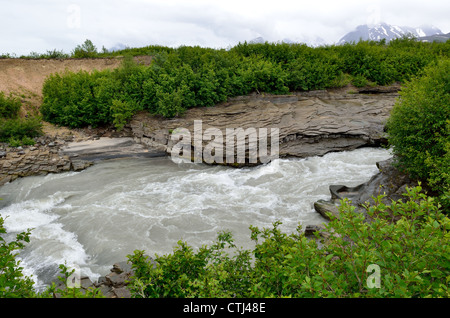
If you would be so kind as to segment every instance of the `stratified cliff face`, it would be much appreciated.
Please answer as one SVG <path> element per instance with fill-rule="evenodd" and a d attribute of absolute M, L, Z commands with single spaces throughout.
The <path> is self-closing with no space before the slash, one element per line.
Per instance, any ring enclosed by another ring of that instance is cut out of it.
<path fill-rule="evenodd" d="M 183 117 L 172 119 L 162 119 L 145 113 L 141 113 L 135 116 L 131 123 L 131 127 L 136 141 L 153 148 L 171 153 L 173 148 L 180 140 L 173 138 L 173 133 L 182 128 L 188 129 L 191 137 L 192 150 L 194 150 L 195 122 L 200 123 L 203 136 L 207 129 L 213 128 L 221 132 L 223 143 L 226 139 L 226 133 L 229 128 L 248 130 L 254 127 L 257 132 L 261 128 L 267 128 L 268 133 L 272 128 L 278 128 L 279 146 L 279 157 L 305 157 L 321 155 L 334 151 L 352 150 L 364 146 L 378 146 L 385 143 L 384 127 L 397 96 L 396 92 L 380 94 L 356 94 L 334 93 L 326 91 L 319 91 L 306 93 L 282 96 L 250 96 L 231 99 L 226 103 L 210 108 L 200 108 L 190 109 Z M 202 145 L 204 150 L 212 138 L 204 138 Z M 246 142 L 247 155 L 249 143 L 247 137 Z M 258 135 L 258 147 L 262 136 Z"/>

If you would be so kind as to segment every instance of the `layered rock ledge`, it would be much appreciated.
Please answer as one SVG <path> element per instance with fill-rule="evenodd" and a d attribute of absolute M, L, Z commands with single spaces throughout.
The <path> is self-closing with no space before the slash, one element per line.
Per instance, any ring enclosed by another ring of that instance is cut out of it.
<path fill-rule="evenodd" d="M 20 177 L 24 177 L 36 175 L 45 175 L 49 173 L 57 173 L 71 171 L 79 171 L 89 167 L 93 163 L 86 161 L 81 161 L 73 162 L 68 156 L 61 153 L 60 149 L 66 142 L 63 140 L 58 140 L 48 137 L 39 138 L 34 146 L 14 147 L 9 147 L 5 145 L 0 146 L 0 186 L 13 181 Z"/>
<path fill-rule="evenodd" d="M 100 138 L 78 142 L 71 142 L 61 148 L 61 153 L 69 157 L 73 161 L 77 161 L 81 160 L 93 162 L 101 160 L 134 157 L 157 157 L 166 155 L 163 152 L 147 148 L 142 145 L 135 142 L 133 138 L 129 137 L 112 138 L 106 137 L 100 137 Z"/>
<path fill-rule="evenodd" d="M 80 171 L 92 165 L 96 162 L 101 160 L 136 157 L 151 157 L 164 156 L 165 153 L 153 150 L 136 143 L 132 137 L 95 137 L 74 141 L 71 139 L 66 140 L 47 137 L 40 137 L 34 146 L 14 147 L 9 147 L 5 145 L 0 148 L 0 186 L 13 181 L 18 178 L 36 175 L 45 175 L 49 173 L 58 173 L 72 171 Z"/>
<path fill-rule="evenodd" d="M 189 110 L 181 118 L 165 119 L 145 113 L 141 113 L 135 116 L 130 124 L 135 140 L 139 143 L 166 153 L 171 154 L 173 147 L 180 141 L 172 139 L 172 133 L 178 129 L 183 128 L 187 129 L 191 135 L 191 148 L 195 152 L 194 141 L 195 129 L 194 121 L 202 121 L 202 134 L 209 128 L 219 129 L 225 139 L 227 129 L 232 128 L 236 129 L 261 128 L 279 128 L 279 157 L 305 157 L 323 155 L 329 152 L 351 150 L 365 146 L 379 146 L 386 143 L 384 128 L 398 94 L 394 92 L 371 94 L 360 94 L 332 93 L 328 91 L 316 91 L 283 96 L 266 96 L 262 95 L 239 97 L 230 99 L 226 102 L 210 108 L 194 108 Z M 203 140 L 203 151 L 210 140 Z M 247 137 L 246 142 L 247 159 L 249 142 Z M 259 134 L 258 139 L 258 146 L 261 141 Z"/>

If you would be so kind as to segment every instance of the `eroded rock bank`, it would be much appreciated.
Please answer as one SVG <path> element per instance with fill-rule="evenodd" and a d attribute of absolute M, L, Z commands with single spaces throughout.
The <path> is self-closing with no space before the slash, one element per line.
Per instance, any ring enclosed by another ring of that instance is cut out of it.
<path fill-rule="evenodd" d="M 245 130 L 251 128 L 259 129 L 266 128 L 269 133 L 271 128 L 279 128 L 279 157 L 305 157 L 321 155 L 334 151 L 352 150 L 364 146 L 379 146 L 386 143 L 384 128 L 392 108 L 398 95 L 396 90 L 390 89 L 387 93 L 363 94 L 334 93 L 329 91 L 322 91 L 306 92 L 283 96 L 270 96 L 258 95 L 233 98 L 227 102 L 210 108 L 196 108 L 188 110 L 181 118 L 165 119 L 144 113 L 140 113 L 134 117 L 130 124 L 135 140 L 151 148 L 171 154 L 172 150 L 179 140 L 173 137 L 173 132 L 181 128 L 187 129 L 191 136 L 191 148 L 194 153 L 195 120 L 201 122 L 202 134 L 209 128 L 214 128 L 220 131 L 225 142 L 227 130 L 231 128 Z M 204 149 L 211 141 L 205 138 L 202 145 Z M 247 137 L 246 142 L 247 159 L 249 142 Z M 261 135 L 258 135 L 258 147 L 261 141 Z M 224 154 L 223 163 L 229 163 L 226 159 Z"/>
<path fill-rule="evenodd" d="M 13 181 L 20 177 L 26 177 L 36 175 L 45 175 L 49 173 L 57 173 L 71 171 L 80 171 L 92 165 L 92 162 L 80 160 L 78 161 L 73 161 L 66 155 L 61 152 L 61 149 L 67 141 L 63 139 L 57 139 L 47 136 L 37 138 L 36 144 L 32 146 L 16 147 L 10 147 L 5 144 L 0 146 L 0 186 Z M 73 137 L 67 137 L 71 140 Z"/>
<path fill-rule="evenodd" d="M 362 204 L 375 204 L 374 198 L 384 194 L 382 202 L 388 206 L 392 201 L 405 200 L 403 194 L 406 193 L 406 188 L 414 187 L 418 185 L 417 181 L 411 179 L 405 174 L 401 172 L 395 167 L 394 158 L 376 163 L 380 171 L 368 181 L 355 187 L 350 187 L 343 185 L 330 185 L 330 200 L 320 200 L 314 203 L 314 207 L 315 211 L 322 215 L 325 220 L 330 220 L 329 213 L 333 217 L 339 217 L 339 211 L 340 201 L 344 199 L 350 200 L 356 211 L 365 215 L 367 221 L 371 221 Z M 306 233 L 310 235 L 317 231 L 323 229 L 323 226 L 306 226 Z"/>
<path fill-rule="evenodd" d="M 32 146 L 14 147 L 10 147 L 6 144 L 0 144 L 0 186 L 13 181 L 21 177 L 26 177 L 36 175 L 45 175 L 49 173 L 58 173 L 70 171 L 81 171 L 101 160 L 136 157 L 146 157 L 165 156 L 165 153 L 150 149 L 141 144 L 137 144 L 127 131 L 118 133 L 105 129 L 86 129 L 86 131 L 69 130 L 60 128 L 53 131 L 47 126 L 45 135 L 36 139 L 36 143 Z"/>

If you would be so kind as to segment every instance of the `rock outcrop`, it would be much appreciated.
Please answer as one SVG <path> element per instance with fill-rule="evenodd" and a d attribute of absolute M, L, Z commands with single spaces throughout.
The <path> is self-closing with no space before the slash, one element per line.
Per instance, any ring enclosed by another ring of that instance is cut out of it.
<path fill-rule="evenodd" d="M 134 272 L 131 266 L 128 262 L 124 261 L 122 262 L 115 263 L 111 269 L 109 274 L 102 276 L 95 282 L 91 281 L 89 277 L 86 276 L 80 277 L 79 284 L 79 288 L 83 293 L 89 290 L 98 289 L 105 298 L 131 298 L 131 293 L 127 287 L 130 279 Z M 60 280 L 56 279 L 54 282 L 56 286 L 56 290 L 61 289 L 66 289 L 65 285 Z M 59 299 L 60 296 L 57 292 L 54 297 Z"/>
<path fill-rule="evenodd" d="M 8 147 L 5 143 L 0 148 L 0 186 L 13 181 L 18 178 L 36 175 L 45 175 L 49 173 L 57 173 L 71 171 L 77 171 L 82 170 L 93 164 L 88 161 L 81 161 L 73 162 L 68 156 L 61 153 L 60 148 L 65 144 L 65 140 L 57 140 L 44 137 L 38 138 L 35 146 L 13 147 Z"/>
<path fill-rule="evenodd" d="M 170 154 L 174 146 L 179 140 L 173 140 L 173 132 L 183 127 L 191 133 L 191 149 L 195 151 L 194 143 L 195 127 L 194 121 L 201 121 L 203 134 L 208 128 L 214 128 L 220 130 L 224 142 L 227 134 L 226 129 L 232 128 L 245 130 L 251 128 L 267 128 L 269 133 L 271 128 L 279 128 L 279 157 L 305 157 L 321 155 L 334 151 L 352 150 L 364 146 L 378 146 L 386 142 L 384 127 L 397 96 L 396 92 L 369 94 L 342 94 L 325 91 L 318 91 L 282 96 L 265 96 L 261 95 L 232 98 L 228 102 L 209 108 L 194 108 L 189 110 L 182 117 L 170 119 L 164 119 L 144 113 L 140 113 L 134 117 L 130 124 L 135 140 L 140 143 Z M 246 158 L 249 158 L 249 142 L 246 138 Z M 203 140 L 202 152 L 210 140 Z M 260 145 L 261 135 L 258 135 L 258 146 Z M 225 147 L 222 142 L 223 151 L 225 155 Z M 267 149 L 270 153 L 270 141 Z"/>
<path fill-rule="evenodd" d="M 65 140 L 46 136 L 37 139 L 35 146 L 13 147 L 9 147 L 6 145 L 0 146 L 0 186 L 13 181 L 18 178 L 36 175 L 45 175 L 49 173 L 57 173 L 71 171 L 80 171 L 94 164 L 96 161 L 109 159 L 137 157 L 150 157 L 165 156 L 165 153 L 152 150 L 140 144 L 136 144 L 132 137 L 120 137 L 114 138 L 104 137 L 88 138 L 81 140 L 74 141 L 71 139 Z"/>
<path fill-rule="evenodd" d="M 101 137 L 95 139 L 78 142 L 72 142 L 67 144 L 61 148 L 61 153 L 69 157 L 73 161 L 83 160 L 92 162 L 100 160 L 113 159 L 129 157 L 151 157 L 164 156 L 166 153 L 144 147 L 142 144 L 137 144 L 132 137 L 111 138 L 107 137 Z"/>
<path fill-rule="evenodd" d="M 105 298 L 131 298 L 131 293 L 128 287 L 134 273 L 131 263 L 127 261 L 122 261 L 114 264 L 110 270 L 110 273 L 104 276 L 101 276 L 98 280 L 93 282 L 90 278 L 86 276 L 80 277 L 79 286 L 82 292 L 89 290 L 98 289 Z M 63 289 L 67 287 L 58 279 L 55 280 L 56 289 Z M 155 268 L 156 263 L 153 259 L 147 255 L 147 259 Z M 59 298 L 58 293 L 54 297 Z"/>
<path fill-rule="evenodd" d="M 325 219 L 329 219 L 328 213 L 334 216 L 339 216 L 339 210 L 340 200 L 345 199 L 349 199 L 354 207 L 361 213 L 366 213 L 362 205 L 367 203 L 371 204 L 375 203 L 373 199 L 380 195 L 386 195 L 383 199 L 383 204 L 389 204 L 393 201 L 397 201 L 405 198 L 402 194 L 406 192 L 406 187 L 413 187 L 417 185 L 416 181 L 412 180 L 406 175 L 398 170 L 393 164 L 394 158 L 376 163 L 379 170 L 380 171 L 368 181 L 355 187 L 348 187 L 344 185 L 331 185 L 329 186 L 331 196 L 330 200 L 320 200 L 314 203 L 315 210 L 322 215 Z"/>

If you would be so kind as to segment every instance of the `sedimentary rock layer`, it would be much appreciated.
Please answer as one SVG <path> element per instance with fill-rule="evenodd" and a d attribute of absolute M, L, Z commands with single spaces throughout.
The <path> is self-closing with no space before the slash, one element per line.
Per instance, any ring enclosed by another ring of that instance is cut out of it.
<path fill-rule="evenodd" d="M 279 147 L 279 157 L 293 156 L 298 157 L 305 157 L 321 155 L 334 151 L 352 150 L 364 146 L 378 146 L 385 142 L 384 127 L 397 97 L 397 93 L 379 94 L 335 94 L 325 91 L 283 96 L 250 96 L 231 99 L 227 102 L 210 108 L 196 108 L 188 110 L 182 117 L 171 119 L 162 119 L 142 112 L 133 118 L 131 126 L 136 141 L 156 149 L 170 153 L 179 140 L 175 138 L 173 133 L 182 128 L 186 129 L 190 132 L 192 149 L 194 150 L 195 123 L 201 123 L 201 131 L 203 135 L 208 128 L 219 129 L 223 137 L 222 141 L 226 139 L 227 129 L 234 128 L 250 129 L 255 128 L 257 132 L 261 128 L 273 129 L 278 127 Z M 215 137 L 203 139 L 201 152 L 205 147 Z M 258 148 L 261 140 L 261 135 L 258 135 Z M 249 142 L 247 138 L 246 143 L 247 154 Z M 224 155 L 226 146 L 223 141 Z"/>

